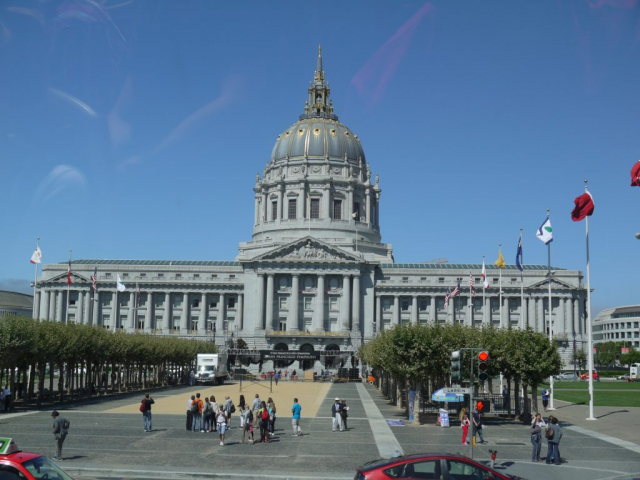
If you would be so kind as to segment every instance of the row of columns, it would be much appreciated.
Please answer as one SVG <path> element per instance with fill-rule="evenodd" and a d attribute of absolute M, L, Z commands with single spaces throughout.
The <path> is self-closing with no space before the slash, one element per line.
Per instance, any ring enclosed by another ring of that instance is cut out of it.
<path fill-rule="evenodd" d="M 99 325 L 99 315 L 103 311 L 98 298 L 93 298 L 90 291 L 77 290 L 78 298 L 75 305 L 70 306 L 69 311 L 65 313 L 66 305 L 66 290 L 43 289 L 36 292 L 34 308 L 34 316 L 45 320 L 66 321 L 71 310 L 75 306 L 75 318 L 77 323 L 89 323 L 93 325 Z M 135 322 L 141 315 L 145 317 L 144 332 L 152 332 L 152 325 L 155 321 L 155 305 L 153 301 L 153 295 L 162 292 L 146 292 L 147 298 L 145 307 L 136 309 L 136 292 L 122 293 L 115 290 L 111 292 L 112 300 L 110 309 L 111 325 L 115 330 L 119 320 L 120 306 L 118 301 L 121 295 L 129 295 L 129 301 L 127 309 L 127 325 L 122 326 L 129 330 L 135 330 L 137 326 Z M 208 307 L 207 296 L 211 294 L 218 295 L 219 299 L 216 321 L 216 328 L 219 333 L 223 331 L 226 312 L 226 292 L 202 292 L 199 308 L 198 327 L 198 334 L 206 334 Z M 183 297 L 183 302 L 180 314 L 180 333 L 187 333 L 189 329 L 189 313 L 190 309 L 189 292 L 184 292 Z M 172 313 L 171 302 L 171 292 L 165 293 L 162 321 L 164 333 L 168 333 Z M 244 302 L 243 293 L 237 293 L 236 318 L 238 328 L 242 329 Z"/>
<path fill-rule="evenodd" d="M 553 322 L 553 335 L 570 335 L 575 332 L 577 336 L 585 332 L 581 320 L 584 314 L 582 302 L 578 299 L 562 297 L 555 297 L 560 301 L 557 308 L 551 310 L 551 318 Z M 547 332 L 548 310 L 545 314 L 544 304 L 548 303 L 548 298 L 524 296 L 524 306 L 520 306 L 518 327 L 523 328 L 529 324 L 535 331 Z M 382 328 L 382 297 L 393 297 L 393 308 L 391 314 L 392 325 L 398 325 L 401 319 L 400 298 L 408 295 L 376 295 L 375 319 L 377 332 Z M 502 327 L 508 327 L 510 319 L 510 299 L 520 300 L 520 297 L 503 297 L 502 314 Z M 410 319 L 411 323 L 418 323 L 419 316 L 418 303 L 420 298 L 426 298 L 420 295 L 411 295 L 411 302 Z M 482 310 L 482 323 L 487 324 L 492 317 L 490 300 L 500 298 L 495 296 L 485 297 L 485 304 Z M 439 296 L 431 295 L 429 306 L 428 321 L 433 322 L 437 321 L 436 301 Z M 466 305 L 467 310 L 464 314 L 465 324 L 471 324 L 471 317 L 473 310 L 473 297 L 468 295 Z M 451 299 L 448 306 L 447 315 L 447 321 L 453 321 L 455 317 L 455 299 Z"/>
<path fill-rule="evenodd" d="M 339 315 L 340 314 L 340 331 L 360 330 L 360 275 L 343 274 L 342 290 Z M 276 307 L 275 273 L 259 273 L 257 282 L 258 318 L 256 324 L 256 329 L 271 329 L 278 330 L 279 326 L 275 325 L 274 315 Z M 293 273 L 291 284 L 291 294 L 289 300 L 286 330 L 294 332 L 300 330 L 300 274 Z M 321 274 L 317 276 L 317 285 L 315 299 L 315 306 L 312 319 L 312 330 L 316 332 L 322 332 L 326 330 L 325 305 L 326 298 L 325 275 Z M 265 280 L 266 282 L 266 296 L 265 293 Z M 351 290 L 353 282 L 353 293 Z"/>

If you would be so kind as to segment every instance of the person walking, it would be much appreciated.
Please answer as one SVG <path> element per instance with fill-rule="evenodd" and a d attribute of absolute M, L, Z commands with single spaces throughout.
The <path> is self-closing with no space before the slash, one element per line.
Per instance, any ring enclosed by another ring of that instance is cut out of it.
<path fill-rule="evenodd" d="M 187 430 L 191 430 L 193 426 L 193 418 L 192 405 L 196 398 L 195 395 L 191 395 L 191 396 L 188 401 L 187 408 L 187 415 L 186 428 Z"/>
<path fill-rule="evenodd" d="M 269 415 L 269 428 L 270 436 L 274 436 L 275 434 L 276 409 L 275 403 L 271 397 L 269 397 L 267 407 L 268 405 Z"/>
<path fill-rule="evenodd" d="M 273 378 L 274 378 L 275 383 L 276 387 L 278 385 L 279 377 L 279 373 L 276 371 L 274 374 Z"/>
<path fill-rule="evenodd" d="M 269 413 L 267 407 L 266 402 L 262 401 L 260 410 L 258 411 L 258 415 L 260 430 L 260 443 L 266 442 L 270 444 L 269 434 L 268 436 Z"/>
<path fill-rule="evenodd" d="M 143 427 L 145 432 L 152 432 L 152 421 L 151 406 L 155 403 L 148 392 L 143 399 L 141 403 L 141 408 L 143 419 Z"/>
<path fill-rule="evenodd" d="M 545 389 L 541 392 L 541 394 L 542 402 L 544 411 L 547 411 L 549 400 L 550 393 L 549 390 Z"/>
<path fill-rule="evenodd" d="M 217 430 L 216 421 L 216 416 L 219 409 L 219 407 L 217 403 L 216 402 L 215 396 L 211 395 L 210 400 L 212 415 L 211 423 L 210 432 L 213 432 Z"/>
<path fill-rule="evenodd" d="M 342 418 L 340 412 L 342 405 L 340 399 L 336 397 L 333 405 L 331 410 L 332 416 L 332 431 L 336 431 L 337 426 L 341 432 L 343 431 Z"/>
<path fill-rule="evenodd" d="M 252 403 L 252 410 L 254 418 L 254 422 L 259 422 L 258 415 L 258 413 L 261 408 L 262 401 L 261 400 L 259 396 L 259 394 L 255 394 L 255 398 L 253 402 Z"/>
<path fill-rule="evenodd" d="M 253 443 L 253 437 L 251 428 L 252 416 L 252 412 L 247 405 L 241 406 L 239 404 L 239 415 L 241 420 L 241 424 L 242 436 L 241 443 L 244 444 L 245 442 L 245 436 L 247 436 L 247 432 L 249 432 L 249 443 Z"/>
<path fill-rule="evenodd" d="M 532 457 L 532 462 L 536 462 L 540 461 L 541 457 L 542 436 L 542 429 L 547 426 L 539 413 L 536 413 L 532 421 L 531 429 Z"/>
<path fill-rule="evenodd" d="M 231 429 L 231 419 L 232 413 L 235 413 L 235 406 L 230 398 L 230 396 L 225 396 L 225 402 L 224 407 L 225 413 L 227 417 L 227 429 Z"/>
<path fill-rule="evenodd" d="M 291 410 L 292 412 L 292 420 L 293 436 L 302 436 L 302 430 L 300 426 L 301 410 L 301 406 L 298 402 L 298 398 L 294 398 L 294 402 Z"/>
<path fill-rule="evenodd" d="M 238 406 L 240 413 L 239 417 L 240 419 L 240 429 L 242 430 L 244 426 L 245 419 L 243 415 L 242 416 L 242 412 L 248 409 L 245 399 L 244 395 L 241 394 L 239 398 L 239 402 Z"/>
<path fill-rule="evenodd" d="M 217 429 L 219 434 L 220 440 L 220 446 L 224 446 L 225 439 L 225 435 L 227 423 L 227 415 L 224 409 L 220 408 L 217 413 L 216 416 Z"/>
<path fill-rule="evenodd" d="M 53 426 L 53 431 L 56 447 L 56 455 L 52 459 L 56 461 L 62 461 L 62 450 L 63 444 L 68 434 L 69 426 L 70 428 L 70 422 L 62 417 L 60 417 L 58 411 L 54 410 L 51 415 L 54 419 Z"/>
<path fill-rule="evenodd" d="M 12 396 L 11 391 L 8 384 L 6 384 L 3 391 L 4 401 L 4 409 L 5 411 L 9 411 L 11 407 L 12 400 Z"/>
<path fill-rule="evenodd" d="M 203 403 L 200 397 L 200 393 L 196 393 L 195 399 L 192 403 L 191 408 L 193 418 L 192 423 L 192 432 L 199 431 L 204 433 L 204 431 L 202 423 Z M 196 430 L 196 425 L 198 426 Z"/>
<path fill-rule="evenodd" d="M 551 415 L 549 418 L 550 425 L 549 425 L 545 434 L 548 444 L 546 464 L 550 464 L 553 460 L 555 465 L 560 465 L 560 459 L 559 444 L 562 437 L 563 433 L 558 423 L 558 419 Z"/>
<path fill-rule="evenodd" d="M 466 408 L 463 407 L 460 412 L 459 419 L 460 417 L 461 427 L 463 431 L 462 438 L 462 444 L 468 445 L 470 443 L 466 441 L 466 440 L 468 433 L 468 429 L 470 425 L 470 421 L 467 412 Z"/>
<path fill-rule="evenodd" d="M 195 382 L 195 373 L 192 369 L 189 375 L 190 381 L 190 385 L 193 386 Z"/>
<path fill-rule="evenodd" d="M 205 397 L 204 404 L 203 417 L 204 429 L 207 434 L 211 431 L 211 425 L 214 419 L 213 414 L 212 405 L 211 405 L 209 397 Z"/>
<path fill-rule="evenodd" d="M 507 387 L 508 386 L 504 386 L 502 393 L 503 401 L 503 410 L 507 411 L 510 409 L 509 400 L 509 391 Z"/>
<path fill-rule="evenodd" d="M 477 405 L 472 415 L 472 421 L 475 429 L 475 433 L 480 439 L 480 443 L 485 444 L 483 443 L 487 443 L 484 439 L 480 414 L 478 410 Z"/>
<path fill-rule="evenodd" d="M 342 400 L 342 403 L 340 413 L 344 428 L 344 430 L 348 430 L 347 424 L 348 412 L 349 408 L 347 405 L 346 400 Z"/>

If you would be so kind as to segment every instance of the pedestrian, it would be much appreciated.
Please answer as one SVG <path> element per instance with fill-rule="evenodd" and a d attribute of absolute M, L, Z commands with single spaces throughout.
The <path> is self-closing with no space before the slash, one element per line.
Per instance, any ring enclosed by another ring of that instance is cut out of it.
<path fill-rule="evenodd" d="M 267 407 L 266 402 L 262 401 L 261 403 L 261 407 L 258 412 L 258 416 L 260 429 L 260 443 L 266 442 L 270 444 L 269 434 L 268 436 L 269 413 Z"/>
<path fill-rule="evenodd" d="M 476 405 L 475 410 L 472 414 L 472 419 L 475 430 L 475 434 L 480 437 L 480 443 L 485 444 L 483 443 L 487 443 L 484 439 L 480 414 Z"/>
<path fill-rule="evenodd" d="M 220 439 L 220 446 L 224 446 L 225 436 L 227 421 L 227 416 L 224 410 L 222 408 L 217 411 L 216 418 L 217 427 Z"/>
<path fill-rule="evenodd" d="M 285 380 L 287 380 L 288 374 L 288 370 L 285 369 L 284 376 Z"/>
<path fill-rule="evenodd" d="M 294 398 L 294 403 L 292 407 L 292 420 L 293 436 L 302 436 L 302 430 L 300 426 L 301 410 L 301 406 L 298 401 L 298 398 Z"/>
<path fill-rule="evenodd" d="M 53 460 L 59 461 L 63 461 L 62 454 L 62 447 L 65 440 L 68 434 L 68 431 L 70 426 L 70 422 L 62 417 L 60 417 L 58 411 L 54 410 L 51 415 L 54 419 L 53 426 L 53 432 L 55 440 L 56 448 L 56 456 L 52 457 Z"/>
<path fill-rule="evenodd" d="M 0 387 L 0 410 L 4 410 L 4 389 L 1 388 L 1 385 Z M 44 398 L 44 395 L 43 396 Z"/>
<path fill-rule="evenodd" d="M 507 387 L 508 386 L 504 386 L 502 393 L 503 401 L 503 410 L 509 410 L 509 391 Z"/>
<path fill-rule="evenodd" d="M 211 405 L 209 397 L 205 397 L 204 404 L 203 417 L 204 429 L 207 434 L 211 431 L 211 425 L 214 419 L 213 414 L 212 405 Z"/>
<path fill-rule="evenodd" d="M 275 435 L 276 408 L 275 403 L 271 397 L 270 396 L 268 400 L 269 420 L 269 428 L 270 434 L 271 436 Z"/>
<path fill-rule="evenodd" d="M 4 409 L 5 411 L 9 411 L 11 407 L 12 399 L 11 391 L 8 384 L 6 384 L 3 391 L 4 399 Z"/>
<path fill-rule="evenodd" d="M 532 421 L 531 429 L 532 457 L 532 462 L 536 462 L 540 461 L 541 454 L 542 436 L 542 428 L 546 427 L 546 424 L 539 413 L 536 413 Z"/>
<path fill-rule="evenodd" d="M 466 440 L 468 433 L 468 429 L 470 425 L 470 421 L 467 412 L 466 408 L 463 407 L 460 412 L 459 418 L 460 418 L 461 423 L 461 427 L 463 431 L 462 438 L 462 444 L 468 445 L 470 443 L 466 441 Z"/>
<path fill-rule="evenodd" d="M 192 405 L 195 400 L 195 395 L 191 395 L 191 396 L 188 401 L 187 410 L 187 417 L 186 428 L 187 430 L 191 430 L 193 426 L 193 420 Z"/>
<path fill-rule="evenodd" d="M 261 408 L 262 401 L 261 400 L 259 396 L 259 394 L 255 394 L 255 398 L 253 402 L 252 403 L 252 410 L 254 418 L 254 422 L 259 422 L 258 415 L 258 413 Z"/>
<path fill-rule="evenodd" d="M 217 403 L 216 402 L 215 396 L 212 395 L 210 398 L 211 407 L 212 415 L 210 431 L 210 433 L 216 431 L 217 428 L 216 423 L 216 415 L 219 409 L 219 407 Z"/>
<path fill-rule="evenodd" d="M 558 423 L 558 419 L 552 415 L 549 419 L 550 423 L 545 434 L 545 438 L 547 439 L 548 445 L 546 464 L 550 464 L 553 459 L 555 465 L 560 465 L 560 459 L 559 444 L 562 437 L 563 433 Z"/>
<path fill-rule="evenodd" d="M 239 398 L 239 402 L 238 407 L 240 411 L 241 412 L 242 412 L 248 409 L 248 407 L 246 403 L 244 395 L 241 394 Z M 243 415 L 241 414 L 240 415 L 240 428 L 243 429 L 245 420 Z"/>
<path fill-rule="evenodd" d="M 230 398 L 230 396 L 225 396 L 225 402 L 224 407 L 225 413 L 227 417 L 227 429 L 231 429 L 231 417 L 232 413 L 235 413 L 235 406 Z"/>
<path fill-rule="evenodd" d="M 342 404 L 340 412 L 343 425 L 345 430 L 348 430 L 347 424 L 348 412 L 349 408 L 347 405 L 346 400 L 342 400 Z"/>
<path fill-rule="evenodd" d="M 204 404 L 200 398 L 200 393 L 196 393 L 195 399 L 192 403 L 191 410 L 193 418 L 192 423 L 192 432 L 199 431 L 204 433 L 202 422 L 202 416 Z M 196 425 L 198 426 L 196 430 Z"/>
<path fill-rule="evenodd" d="M 291 376 L 291 380 L 296 381 L 297 379 L 297 373 L 295 369 L 293 371 L 292 369 Z"/>
<path fill-rule="evenodd" d="M 147 393 L 143 399 L 141 405 L 140 409 L 142 413 L 143 419 L 143 427 L 145 432 L 152 432 L 152 421 L 151 406 L 155 403 L 148 393 Z"/>
<path fill-rule="evenodd" d="M 549 390 L 545 389 L 541 392 L 541 394 L 543 407 L 544 411 L 547 411 L 547 407 L 548 407 L 550 393 Z"/>
<path fill-rule="evenodd" d="M 279 377 L 279 373 L 277 372 L 275 372 L 274 377 L 276 387 L 278 384 Z"/>
<path fill-rule="evenodd" d="M 342 406 L 341 402 L 339 398 L 335 398 L 335 400 L 331 410 L 332 416 L 332 431 L 335 431 L 337 426 L 341 432 L 343 431 L 342 418 L 340 412 Z"/>
<path fill-rule="evenodd" d="M 246 405 L 243 406 L 239 405 L 239 415 L 241 419 L 241 426 L 242 436 L 241 443 L 244 444 L 245 442 L 245 437 L 250 430 L 249 437 L 248 439 L 249 443 L 253 443 L 253 437 L 251 428 L 252 418 L 252 412 L 250 408 Z"/>
<path fill-rule="evenodd" d="M 189 375 L 190 381 L 190 385 L 193 386 L 195 382 L 195 373 L 192 369 Z"/>

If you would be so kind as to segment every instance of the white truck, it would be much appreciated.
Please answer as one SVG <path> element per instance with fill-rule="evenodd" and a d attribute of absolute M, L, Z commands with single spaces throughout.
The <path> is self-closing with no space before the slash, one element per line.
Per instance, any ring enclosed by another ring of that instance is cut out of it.
<path fill-rule="evenodd" d="M 228 378 L 227 363 L 227 354 L 197 354 L 197 358 L 195 378 L 196 382 L 200 384 L 216 384 L 221 385 Z"/>

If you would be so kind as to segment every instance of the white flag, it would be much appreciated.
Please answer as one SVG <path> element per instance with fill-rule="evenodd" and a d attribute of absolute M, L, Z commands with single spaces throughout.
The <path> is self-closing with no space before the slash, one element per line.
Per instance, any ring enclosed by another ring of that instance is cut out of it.
<path fill-rule="evenodd" d="M 123 292 L 126 291 L 126 287 L 122 282 L 118 273 L 117 278 L 117 289 L 119 292 Z"/>
<path fill-rule="evenodd" d="M 41 251 L 39 247 L 37 247 L 34 252 L 31 258 L 30 262 L 33 264 L 40 264 L 42 255 Z"/>
<path fill-rule="evenodd" d="M 553 241 L 553 236 L 551 223 L 549 218 L 547 218 L 540 228 L 536 231 L 536 236 L 546 245 Z"/>
<path fill-rule="evenodd" d="M 481 274 L 483 281 L 483 287 L 484 289 L 488 289 L 490 288 L 489 283 L 486 277 L 486 272 L 484 259 L 483 258 L 482 270 Z"/>

